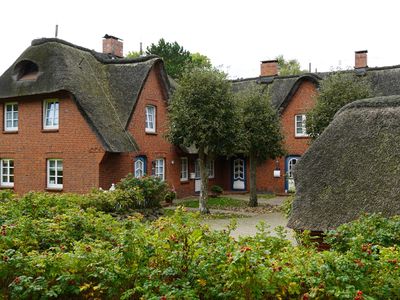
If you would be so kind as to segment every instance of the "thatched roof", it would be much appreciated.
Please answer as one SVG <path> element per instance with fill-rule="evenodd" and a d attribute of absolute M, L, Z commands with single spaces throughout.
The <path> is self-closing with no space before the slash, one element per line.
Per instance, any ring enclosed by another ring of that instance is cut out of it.
<path fill-rule="evenodd" d="M 338 112 L 332 122 L 315 142 L 311 146 L 296 166 L 294 174 L 296 185 L 296 196 L 293 206 L 293 212 L 288 224 L 293 229 L 301 230 L 324 231 L 355 219 L 365 212 L 369 213 L 380 212 L 387 216 L 400 214 L 400 96 L 389 96 L 361 100 L 348 104 Z"/>
<path fill-rule="evenodd" d="M 294 94 L 297 90 L 302 82 L 307 81 L 313 82 L 317 87 L 320 81 L 329 76 L 333 72 L 322 72 L 318 73 L 310 73 L 298 75 L 267 77 L 260 77 L 232 80 L 233 92 L 238 92 L 246 88 L 251 84 L 260 84 L 265 85 L 265 93 L 269 92 L 270 94 L 272 105 L 276 110 L 283 110 L 291 100 Z M 394 66 L 370 68 L 351 70 L 346 70 L 341 72 L 352 72 L 356 75 L 361 76 L 366 76 L 370 81 L 373 88 L 374 96 L 387 96 L 400 94 L 400 65 Z"/>
<path fill-rule="evenodd" d="M 310 81 L 318 85 L 318 81 L 322 79 L 316 74 L 303 74 L 301 75 L 286 76 L 266 77 L 262 77 L 243 79 L 236 80 L 232 81 L 233 92 L 238 92 L 245 89 L 252 84 L 258 84 L 265 85 L 264 93 L 270 92 L 271 102 L 272 106 L 277 110 L 282 109 L 286 106 L 303 81 Z"/>
<path fill-rule="evenodd" d="M 167 93 L 169 92 L 169 83 L 160 58 L 151 56 L 135 59 L 116 59 L 109 55 L 100 53 L 57 39 L 40 39 L 33 42 L 0 78 L 0 99 L 38 94 L 45 94 L 60 91 L 68 91 L 74 96 L 76 103 L 82 114 L 98 137 L 106 151 L 115 152 L 123 152 L 136 151 L 138 147 L 132 136 L 125 130 L 145 81 L 150 71 L 153 66 L 159 68 Z M 18 69 L 24 61 L 33 62 L 39 69 L 37 80 L 18 80 Z"/>

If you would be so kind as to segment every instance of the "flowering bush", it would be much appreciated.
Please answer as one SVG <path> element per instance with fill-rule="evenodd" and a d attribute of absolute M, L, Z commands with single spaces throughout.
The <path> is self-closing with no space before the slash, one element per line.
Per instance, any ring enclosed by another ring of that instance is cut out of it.
<path fill-rule="evenodd" d="M 378 226 L 384 226 L 388 232 L 395 233 L 396 218 L 384 220 L 380 217 L 367 217 L 338 229 L 342 236 L 347 237 L 348 231 L 359 234 L 355 241 L 335 242 L 332 251 L 317 252 L 314 247 L 294 246 L 285 238 L 282 229 L 277 237 L 271 237 L 262 223 L 256 236 L 235 240 L 229 235 L 234 223 L 224 231 L 212 231 L 202 223 L 196 214 L 190 214 L 180 209 L 171 217 L 163 217 L 153 222 L 143 222 L 140 215 L 135 215 L 119 221 L 108 214 L 86 205 L 87 197 L 79 195 L 31 193 L 19 198 L 11 196 L 0 201 L 0 294 L 5 299 L 35 299 L 42 298 L 85 299 L 301 299 L 400 299 L 400 272 L 399 263 L 400 253 L 396 238 L 391 239 L 394 244 L 374 242 L 383 240 L 377 236 L 371 240 L 367 240 L 368 231 L 362 232 L 363 225 L 372 228 L 375 220 Z"/>

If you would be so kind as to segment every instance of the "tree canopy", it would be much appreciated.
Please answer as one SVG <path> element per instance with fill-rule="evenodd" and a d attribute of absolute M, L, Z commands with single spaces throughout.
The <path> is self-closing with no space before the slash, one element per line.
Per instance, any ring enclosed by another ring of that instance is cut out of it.
<path fill-rule="evenodd" d="M 227 79 L 225 74 L 215 69 L 199 68 L 193 68 L 185 71 L 175 92 L 172 97 L 169 112 L 169 121 L 170 119 L 168 138 L 173 144 L 188 147 L 195 146 L 198 150 L 201 176 L 202 180 L 200 196 L 200 210 L 207 213 L 206 204 L 206 200 L 208 196 L 208 175 L 204 166 L 210 158 L 217 155 L 225 155 L 230 154 L 233 150 L 235 145 L 234 140 L 238 126 L 230 83 Z"/>
<path fill-rule="evenodd" d="M 237 104 L 239 109 L 240 123 L 240 131 L 239 138 L 241 147 L 240 151 L 250 159 L 250 197 L 249 206 L 257 206 L 256 179 L 256 168 L 258 164 L 268 159 L 272 159 L 284 155 L 283 146 L 283 137 L 281 130 L 279 117 L 277 111 L 273 109 L 270 103 L 270 98 L 268 94 L 263 92 L 262 87 L 255 84 L 235 95 Z"/>
<path fill-rule="evenodd" d="M 153 54 L 162 57 L 165 63 L 165 67 L 168 74 L 175 79 L 180 78 L 182 75 L 186 67 L 191 61 L 190 52 L 186 50 L 180 45 L 176 41 L 172 43 L 168 42 L 166 42 L 162 37 L 157 44 L 152 43 L 151 45 L 147 47 L 146 54 Z"/>
<path fill-rule="evenodd" d="M 279 71 L 279 75 L 281 76 L 294 75 L 298 75 L 306 72 L 302 70 L 299 62 L 295 59 L 290 60 L 286 60 L 283 55 L 280 55 L 276 57 L 277 62 L 278 60 Z"/>
<path fill-rule="evenodd" d="M 140 51 L 131 51 L 124 57 L 129 58 L 131 59 L 140 57 L 141 55 Z"/>
<path fill-rule="evenodd" d="M 323 80 L 321 81 L 319 91 L 316 97 L 316 104 L 314 108 L 308 112 L 306 119 L 306 129 L 311 138 L 316 139 L 330 123 L 334 117 L 335 113 L 342 107 L 347 104 L 356 100 L 371 97 L 373 94 L 371 85 L 366 77 L 360 77 L 351 72 L 342 71 L 333 73 Z"/>

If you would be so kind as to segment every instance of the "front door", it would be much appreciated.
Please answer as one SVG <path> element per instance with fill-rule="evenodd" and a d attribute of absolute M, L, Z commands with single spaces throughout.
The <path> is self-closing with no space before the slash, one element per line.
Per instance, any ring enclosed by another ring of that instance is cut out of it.
<path fill-rule="evenodd" d="M 241 158 L 237 158 L 232 160 L 232 189 L 235 190 L 245 190 L 246 188 L 246 179 L 245 160 Z"/>
<path fill-rule="evenodd" d="M 195 178 L 194 182 L 195 188 L 195 193 L 200 192 L 201 188 L 201 179 L 200 170 L 199 159 L 196 159 L 195 164 Z"/>
<path fill-rule="evenodd" d="M 295 185 L 293 175 L 294 168 L 296 164 L 300 158 L 299 156 L 289 156 L 286 158 L 285 169 L 286 176 L 285 185 L 285 190 L 288 192 L 295 192 Z"/>

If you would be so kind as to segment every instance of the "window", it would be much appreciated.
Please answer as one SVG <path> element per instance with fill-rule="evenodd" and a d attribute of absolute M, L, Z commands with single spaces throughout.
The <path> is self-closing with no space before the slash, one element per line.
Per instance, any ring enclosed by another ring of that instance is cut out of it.
<path fill-rule="evenodd" d="M 214 169 L 214 160 L 210 160 L 207 164 L 208 174 L 209 174 L 209 178 L 214 178 L 215 174 Z"/>
<path fill-rule="evenodd" d="M 146 110 L 146 116 L 145 131 L 153 133 L 156 132 L 156 107 L 154 106 L 149 106 L 146 106 L 145 112 Z"/>
<path fill-rule="evenodd" d="M 163 158 L 160 158 L 153 161 L 153 167 L 152 174 L 156 177 L 160 178 L 161 180 L 165 180 L 165 162 Z"/>
<path fill-rule="evenodd" d="M 59 101 L 56 99 L 49 99 L 44 101 L 44 110 L 43 117 L 44 115 L 43 124 L 43 128 L 46 129 L 58 129 L 59 127 Z"/>
<path fill-rule="evenodd" d="M 187 181 L 188 179 L 188 158 L 186 157 L 182 157 L 181 160 L 181 173 L 180 180 L 183 181 Z"/>
<path fill-rule="evenodd" d="M 63 187 L 63 161 L 60 159 L 48 159 L 47 162 L 47 188 L 58 189 L 62 189 Z"/>
<path fill-rule="evenodd" d="M 18 103 L 7 103 L 5 104 L 4 121 L 4 130 L 7 131 L 17 131 L 18 129 Z"/>
<path fill-rule="evenodd" d="M 245 169 L 244 160 L 242 159 L 235 159 L 233 165 L 234 172 L 233 173 L 233 179 L 236 180 L 244 180 L 245 176 L 244 167 Z"/>
<path fill-rule="evenodd" d="M 210 160 L 210 161 L 206 163 L 206 168 L 208 172 L 209 178 L 214 178 L 215 174 L 214 167 L 214 160 Z M 196 178 L 200 178 L 201 177 L 200 172 L 200 165 L 199 160 L 198 158 L 195 162 L 195 176 Z"/>
<path fill-rule="evenodd" d="M 14 185 L 14 161 L 11 159 L 3 159 L 0 161 L 1 163 L 1 187 L 13 187 Z"/>
<path fill-rule="evenodd" d="M 308 135 L 306 132 L 306 115 L 304 114 L 300 114 L 302 115 L 295 115 L 295 136 L 298 137 L 307 137 Z"/>
<path fill-rule="evenodd" d="M 146 173 L 146 159 L 145 157 L 139 156 L 138 158 L 137 156 L 134 165 L 134 173 L 136 178 L 140 178 L 144 176 Z"/>

